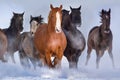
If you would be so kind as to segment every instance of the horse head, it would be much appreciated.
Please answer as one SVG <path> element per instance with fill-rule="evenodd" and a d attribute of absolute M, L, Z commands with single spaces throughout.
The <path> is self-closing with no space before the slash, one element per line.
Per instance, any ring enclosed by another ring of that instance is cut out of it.
<path fill-rule="evenodd" d="M 106 34 L 110 33 L 110 16 L 111 10 L 110 8 L 107 12 L 106 10 L 102 9 L 101 13 L 100 11 L 101 15 L 100 13 L 101 18 L 102 26 L 101 24 L 102 31 Z"/>
<path fill-rule="evenodd" d="M 62 18 L 63 20 L 64 16 L 69 15 L 69 11 L 64 9 L 62 11 Z"/>
<path fill-rule="evenodd" d="M 81 11 L 81 6 L 77 8 L 73 8 L 70 6 L 71 11 L 70 15 L 73 25 L 76 26 L 80 27 L 81 25 L 81 14 L 80 9 Z"/>
<path fill-rule="evenodd" d="M 61 27 L 62 15 L 62 5 L 59 6 L 61 7 L 56 7 L 54 8 L 51 4 L 50 6 L 51 10 L 48 17 L 48 25 L 52 26 L 48 28 L 52 28 L 48 30 L 52 30 L 56 32 L 57 33 L 61 32 L 62 31 Z M 55 27 L 52 27 L 53 26 Z"/>
<path fill-rule="evenodd" d="M 43 16 L 42 18 L 40 14 L 40 16 L 32 17 L 32 14 L 30 17 L 30 31 L 33 37 L 35 33 L 40 24 L 44 23 L 43 22 Z"/>
<path fill-rule="evenodd" d="M 69 30 L 71 26 L 71 19 L 69 13 L 69 11 L 64 9 L 62 11 L 62 27 L 67 30 Z"/>
<path fill-rule="evenodd" d="M 23 18 L 24 12 L 20 14 L 21 13 L 14 13 L 13 11 L 13 16 L 11 20 L 11 23 L 10 28 L 15 29 L 19 32 L 21 32 L 23 29 Z"/>

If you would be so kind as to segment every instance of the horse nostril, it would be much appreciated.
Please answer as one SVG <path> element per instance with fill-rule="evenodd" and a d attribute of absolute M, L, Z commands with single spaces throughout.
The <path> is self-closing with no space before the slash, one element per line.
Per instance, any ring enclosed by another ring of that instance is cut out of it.
<path fill-rule="evenodd" d="M 32 31 L 31 34 L 34 34 Z"/>

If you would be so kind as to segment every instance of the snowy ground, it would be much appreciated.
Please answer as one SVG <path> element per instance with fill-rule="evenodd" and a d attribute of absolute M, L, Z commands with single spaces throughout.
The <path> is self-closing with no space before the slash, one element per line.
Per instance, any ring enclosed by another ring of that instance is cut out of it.
<path fill-rule="evenodd" d="M 24 31 L 29 31 L 29 21 L 30 15 L 37 16 L 41 14 L 45 19 L 45 22 L 47 22 L 47 18 L 49 10 L 50 10 L 49 5 L 52 4 L 55 6 L 60 6 L 58 5 L 63 4 L 63 8 L 70 10 L 69 7 L 70 6 L 75 7 L 79 7 L 81 4 L 82 6 L 81 14 L 82 18 L 82 25 L 80 29 L 81 31 L 84 35 L 87 41 L 87 36 L 89 31 L 93 26 L 100 25 L 100 19 L 99 12 L 102 10 L 100 9 L 104 9 L 109 10 L 107 9 L 111 8 L 111 29 L 113 33 L 113 52 L 115 63 L 115 68 L 112 68 L 112 64 L 108 54 L 107 55 L 107 51 L 102 58 L 100 64 L 100 69 L 96 69 L 96 56 L 94 51 L 92 52 L 90 60 L 88 66 L 85 66 L 87 48 L 86 48 L 82 54 L 79 59 L 78 69 L 77 70 L 68 68 L 68 63 L 65 57 L 63 58 L 62 63 L 62 68 L 58 70 L 56 70 L 45 68 L 37 68 L 35 71 L 33 68 L 29 69 L 26 69 L 21 66 L 19 62 L 19 58 L 18 53 L 15 53 L 16 64 L 13 64 L 10 60 L 9 63 L 4 63 L 0 62 L 0 80 L 120 80 L 120 46 L 119 48 L 120 42 L 120 17 L 120 0 L 73 0 L 43 0 L 1 0 L 0 3 L 0 28 L 6 28 L 9 26 L 11 17 L 12 17 L 12 12 L 21 12 L 21 13 L 25 11 L 24 20 Z"/>
<path fill-rule="evenodd" d="M 22 67 L 19 62 L 19 61 L 18 57 L 19 59 L 17 52 L 15 55 L 17 63 L 15 64 L 10 61 L 9 63 L 2 63 L 1 61 L 0 66 L 0 80 L 120 80 L 120 69 L 119 67 L 113 68 L 112 69 L 111 64 L 109 60 L 108 65 L 105 65 L 103 61 L 101 61 L 102 64 L 100 65 L 100 69 L 96 69 L 95 67 L 95 63 L 94 63 L 95 61 L 91 59 L 90 63 L 92 62 L 92 64 L 88 64 L 90 65 L 86 66 L 82 63 L 80 63 L 81 62 L 83 61 L 80 61 L 78 67 L 79 66 L 77 70 L 75 69 L 70 69 L 68 68 L 68 64 L 66 59 L 67 58 L 63 57 L 62 64 L 62 68 L 58 70 L 54 69 L 42 68 L 37 67 L 37 68 L 35 71 L 32 66 L 31 69 L 27 69 Z M 93 57 L 95 56 L 90 56 Z M 83 59 L 79 59 L 81 60 Z"/>

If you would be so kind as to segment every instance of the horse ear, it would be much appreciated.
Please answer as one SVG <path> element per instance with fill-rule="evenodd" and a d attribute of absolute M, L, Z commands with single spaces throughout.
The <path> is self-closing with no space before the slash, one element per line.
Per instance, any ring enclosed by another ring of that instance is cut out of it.
<path fill-rule="evenodd" d="M 62 5 L 60 5 L 60 10 L 62 10 Z"/>
<path fill-rule="evenodd" d="M 23 16 L 25 12 L 23 12 L 22 14 Z"/>
<path fill-rule="evenodd" d="M 72 11 L 72 7 L 70 6 L 71 11 Z"/>
<path fill-rule="evenodd" d="M 102 13 L 104 13 L 104 10 L 102 8 Z"/>
<path fill-rule="evenodd" d="M 15 14 L 17 13 L 13 12 L 14 15 L 17 15 Z"/>
<path fill-rule="evenodd" d="M 30 17 L 31 20 L 33 18 L 31 14 Z"/>
<path fill-rule="evenodd" d="M 52 4 L 50 4 L 50 8 L 53 9 L 54 8 Z"/>
<path fill-rule="evenodd" d="M 111 10 L 110 7 L 108 12 L 111 13 Z"/>
<path fill-rule="evenodd" d="M 81 4 L 80 7 L 77 9 L 81 10 Z"/>
<path fill-rule="evenodd" d="M 41 14 L 39 17 L 41 18 Z"/>

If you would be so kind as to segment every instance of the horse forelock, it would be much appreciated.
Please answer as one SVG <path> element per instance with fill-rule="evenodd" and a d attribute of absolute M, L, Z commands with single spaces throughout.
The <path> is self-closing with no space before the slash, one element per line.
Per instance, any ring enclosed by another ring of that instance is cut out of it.
<path fill-rule="evenodd" d="M 30 24 L 33 20 L 36 21 L 41 24 L 43 22 L 44 18 L 42 17 L 41 17 L 41 15 L 36 17 L 31 17 Z"/>

